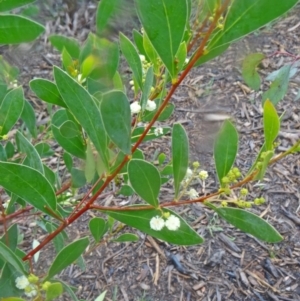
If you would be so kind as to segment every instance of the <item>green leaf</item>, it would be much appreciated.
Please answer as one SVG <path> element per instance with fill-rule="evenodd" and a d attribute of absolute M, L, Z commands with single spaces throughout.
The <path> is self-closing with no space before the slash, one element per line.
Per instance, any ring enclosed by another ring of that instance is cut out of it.
<path fill-rule="evenodd" d="M 24 105 L 23 110 L 21 115 L 21 119 L 23 120 L 31 135 L 35 138 L 37 137 L 36 121 L 35 112 L 31 104 L 25 98 L 24 101 Z"/>
<path fill-rule="evenodd" d="M 0 135 L 5 135 L 8 133 L 18 120 L 22 113 L 24 105 L 24 98 L 22 86 L 17 88 L 12 90 L 7 93 L 0 107 Z"/>
<path fill-rule="evenodd" d="M 158 75 L 160 74 L 159 58 L 157 53 L 151 42 L 148 37 L 146 33 L 144 31 L 143 40 L 143 47 L 147 57 L 153 65 L 154 71 L 155 74 Z"/>
<path fill-rule="evenodd" d="M 169 103 L 164 109 L 159 116 L 157 120 L 158 121 L 164 121 L 170 118 L 170 117 L 173 113 L 175 108 L 175 105 L 171 103 Z M 145 121 L 151 121 L 158 109 L 160 104 L 160 100 L 156 98 L 155 102 L 157 106 L 157 109 L 153 111 L 149 112 L 149 111 L 144 112 L 144 116 L 142 116 L 142 120 Z"/>
<path fill-rule="evenodd" d="M 156 167 L 150 163 L 146 161 L 138 159 L 132 159 L 128 164 L 128 174 L 131 186 L 137 194 L 149 204 L 154 207 L 158 208 L 158 196 L 160 191 L 161 183 L 160 174 Z"/>
<path fill-rule="evenodd" d="M 6 245 L 8 247 L 14 252 L 17 246 L 18 240 L 18 228 L 17 224 L 13 224 L 12 226 L 8 228 L 7 232 L 7 236 L 9 239 L 7 242 L 5 233 L 3 233 L 2 238 L 1 236 L 0 241 Z M 0 265 L 0 269 L 2 268 Z"/>
<path fill-rule="evenodd" d="M 0 73 L 0 105 L 1 105 L 4 98 L 8 91 L 7 90 L 7 85 L 5 83 L 1 82 L 1 71 Z M 2 60 L 3 62 L 3 59 Z"/>
<path fill-rule="evenodd" d="M 103 162 L 106 168 L 108 169 L 107 146 L 107 139 L 100 113 L 91 95 L 77 82 L 66 73 L 57 67 L 54 67 L 54 75 L 58 89 L 62 97 L 70 110 L 81 125 L 87 133 L 100 155 Z"/>
<path fill-rule="evenodd" d="M 185 63 L 185 61 L 187 57 L 187 46 L 185 41 L 183 41 L 180 45 L 178 50 L 176 54 L 176 60 L 177 58 L 178 62 L 176 62 L 176 67 L 179 73 L 181 71 Z"/>
<path fill-rule="evenodd" d="M 257 67 L 265 57 L 265 55 L 261 53 L 252 53 L 247 56 L 243 61 L 242 70 L 242 75 L 244 80 L 249 87 L 257 91 L 258 91 L 260 87 L 261 81 L 260 77 L 256 69 Z"/>
<path fill-rule="evenodd" d="M 26 158 L 24 162 L 24 165 L 26 165 L 38 171 L 42 174 L 44 174 L 44 171 L 42 162 L 40 157 L 37 151 L 33 145 L 24 137 L 20 131 L 17 131 L 16 136 L 16 142 L 18 146 L 19 151 L 26 154 Z"/>
<path fill-rule="evenodd" d="M 158 133 L 157 133 L 154 131 L 158 128 L 156 127 L 152 127 L 147 134 L 143 140 L 143 142 L 150 141 L 156 139 L 169 133 L 171 129 L 172 128 L 166 127 L 161 128 L 162 130 L 162 134 Z M 139 138 L 145 130 L 145 128 L 143 127 L 138 127 L 136 128 L 135 128 L 132 134 L 131 143 L 136 143 Z"/>
<path fill-rule="evenodd" d="M 63 249 L 65 240 L 63 235 L 64 234 L 60 233 L 54 237 L 53 242 L 53 243 L 56 253 L 58 253 Z M 53 232 L 57 229 L 57 225 L 56 225 L 52 223 L 48 222 L 47 224 L 46 222 L 46 229 L 49 234 Z"/>
<path fill-rule="evenodd" d="M 71 264 L 84 252 L 87 247 L 89 243 L 89 239 L 86 237 L 75 241 L 70 244 L 64 248 L 58 253 L 51 266 L 45 279 L 43 280 L 45 281 L 49 280 L 59 273 L 64 269 Z"/>
<path fill-rule="evenodd" d="M 99 242 L 107 230 L 107 226 L 106 222 L 103 218 L 95 217 L 89 221 L 89 227 L 90 231 L 94 238 L 96 242 Z"/>
<path fill-rule="evenodd" d="M 105 291 L 101 293 L 95 300 L 96 301 L 104 301 L 105 296 L 107 291 Z"/>
<path fill-rule="evenodd" d="M 148 61 L 150 61 L 150 60 L 147 55 L 144 48 L 143 43 L 143 37 L 135 28 L 133 31 L 133 38 L 137 48 L 140 54 L 145 56 Z"/>
<path fill-rule="evenodd" d="M 84 163 L 84 172 L 86 180 L 89 184 L 94 178 L 96 170 L 95 161 L 95 160 L 92 149 L 92 146 L 89 140 L 87 140 L 86 159 Z"/>
<path fill-rule="evenodd" d="M 139 240 L 139 237 L 137 235 L 130 233 L 125 233 L 121 235 L 117 238 L 112 240 L 114 242 L 135 242 Z"/>
<path fill-rule="evenodd" d="M 138 53 L 132 42 L 124 35 L 120 32 L 120 45 L 122 52 L 126 59 L 128 64 L 132 70 L 134 77 L 138 84 L 141 90 L 143 88 L 143 84 L 142 80 L 143 74 L 142 68 L 142 64 Z"/>
<path fill-rule="evenodd" d="M 177 75 L 178 71 L 175 66 L 174 59 L 184 35 L 184 33 L 187 21 L 187 5 L 186 0 L 169 1 L 167 0 L 155 0 L 149 1 L 139 0 L 135 0 L 135 2 L 139 18 L 148 37 L 163 62 L 173 78 Z"/>
<path fill-rule="evenodd" d="M 63 293 L 63 287 L 61 283 L 57 282 L 55 283 L 51 283 L 48 287 L 46 293 L 46 301 L 50 301 L 53 300 L 58 297 Z"/>
<path fill-rule="evenodd" d="M 5 149 L 3 145 L 1 143 L 0 146 L 0 161 L 7 161 L 7 157 Z"/>
<path fill-rule="evenodd" d="M 19 16 L 15 15 L 6 15 L 2 14 L 4 15 L 0 15 L 0 44 L 16 44 L 30 42 L 34 40 L 41 34 L 44 32 L 44 27 L 40 24 L 24 17 Z"/>
<path fill-rule="evenodd" d="M 86 184 L 86 180 L 85 175 L 83 170 L 79 169 L 73 167 L 71 170 L 72 186 L 74 188 L 78 188 L 82 187 Z"/>
<path fill-rule="evenodd" d="M 55 185 L 59 182 L 57 182 L 58 180 L 57 173 L 56 173 L 46 165 L 44 164 L 43 163 L 44 174 L 46 178 L 53 188 L 55 189 Z"/>
<path fill-rule="evenodd" d="M 282 241 L 282 237 L 274 227 L 258 216 L 250 212 L 237 208 L 218 208 L 211 204 L 207 202 L 205 204 L 207 205 L 219 214 L 223 218 L 228 222 L 233 225 L 237 228 L 247 233 L 251 234 L 257 238 L 261 240 L 265 241 L 269 243 L 276 243 Z"/>
<path fill-rule="evenodd" d="M 264 129 L 264 133 L 266 146 L 266 150 L 270 150 L 274 149 L 273 144 L 275 140 L 278 135 L 280 128 L 280 121 L 276 110 L 274 106 L 271 101 L 267 99 L 264 104 L 264 112 L 263 117 Z"/>
<path fill-rule="evenodd" d="M 231 5 L 229 12 L 226 18 L 224 29 L 215 40 L 219 45 L 223 45 L 238 39 L 239 38 L 254 31 L 282 15 L 294 6 L 298 1 L 298 0 L 283 1 L 279 0 L 274 0 L 272 3 L 272 7 L 270 10 L 270 2 L 267 0 L 245 0 L 241 2 L 239 1 L 234 1 Z M 263 15 L 262 12 L 266 12 Z"/>
<path fill-rule="evenodd" d="M 222 178 L 226 176 L 231 168 L 235 160 L 236 155 L 238 150 L 238 134 L 236 129 L 233 124 L 229 121 L 225 121 L 218 135 L 214 144 L 214 159 L 218 178 L 221 184 Z"/>
<path fill-rule="evenodd" d="M 41 142 L 37 144 L 36 143 L 35 147 L 37 151 L 40 156 L 40 157 L 44 158 L 47 157 L 52 156 L 54 155 L 54 151 L 51 149 L 50 145 L 46 143 Z"/>
<path fill-rule="evenodd" d="M 11 85 L 9 84 L 14 81 L 18 78 L 19 74 L 19 70 L 17 67 L 13 66 L 11 66 L 1 55 L 0 58 L 0 73 L 1 93 L 1 97 L 4 97 L 8 88 L 7 85 Z M 1 106 L 2 99 L 0 99 L 0 104 Z M 4 83 L 4 87 L 3 85 Z"/>
<path fill-rule="evenodd" d="M 257 166 L 257 162 L 254 166 L 255 169 L 255 167 L 259 168 L 259 172 L 258 173 L 255 177 L 254 180 L 263 180 L 265 173 L 270 161 L 274 155 L 274 151 L 264 151 L 263 155 L 265 156 L 262 156 L 261 152 L 259 157 L 257 161 L 259 161 L 259 166 Z"/>
<path fill-rule="evenodd" d="M 101 0 L 98 5 L 97 11 L 96 14 L 96 29 L 98 34 L 101 35 L 107 28 L 108 22 L 109 24 L 109 19 L 113 16 L 116 11 L 116 10 L 120 5 L 123 2 L 119 0 Z"/>
<path fill-rule="evenodd" d="M 229 48 L 230 44 L 230 43 L 223 45 L 217 48 L 215 48 L 211 50 L 206 54 L 200 57 L 197 61 L 194 66 L 198 66 L 203 64 L 213 59 L 218 56 L 219 56 L 223 53 Z"/>
<path fill-rule="evenodd" d="M 158 162 L 160 166 L 165 162 L 166 158 L 166 154 L 164 153 L 160 153 L 158 157 Z"/>
<path fill-rule="evenodd" d="M 9 1 L 1 1 L 0 4 L 0 12 L 3 12 L 11 10 L 15 8 L 16 8 L 32 3 L 36 1 L 37 0 L 11 0 Z"/>
<path fill-rule="evenodd" d="M 72 58 L 77 59 L 79 58 L 80 52 L 80 45 L 78 41 L 76 39 L 68 37 L 61 35 L 51 35 L 49 38 L 50 43 L 59 51 L 62 53 L 64 48 L 65 48 Z"/>
<path fill-rule="evenodd" d="M 142 111 L 144 111 L 146 107 L 147 103 L 148 100 L 150 95 L 153 82 L 153 67 L 151 66 L 147 71 L 144 84 L 142 88 L 142 93 L 141 102 L 141 107 Z"/>
<path fill-rule="evenodd" d="M 51 214 L 45 209 L 45 205 L 55 211 L 56 211 L 56 198 L 55 193 L 51 185 L 48 181 L 42 174 L 35 170 L 30 167 L 13 163 L 5 162 L 0 162 L 0 185 L 9 191 L 15 194 L 27 202 L 46 214 Z"/>
<path fill-rule="evenodd" d="M 0 287 L 1 297 L 9 297 L 13 298 L 17 296 L 21 296 L 23 292 L 16 288 L 15 283 L 15 279 L 21 274 L 10 264 L 6 263 L 3 269 L 2 269 L 0 281 Z M 3 301 L 3 299 L 0 300 Z"/>
<path fill-rule="evenodd" d="M 18 242 L 18 228 L 17 224 L 13 224 L 11 227 L 10 226 L 5 234 L 4 231 L 2 237 L 0 237 L 0 241 L 6 245 L 8 247 L 14 252 L 15 252 Z M 0 270 L 2 270 L 5 264 L 5 261 L 0 258 Z M 6 210 L 6 214 L 10 213 L 8 212 L 9 208 L 7 209 Z M 7 241 L 7 237 L 9 238 Z"/>
<path fill-rule="evenodd" d="M 114 89 L 119 90 L 125 93 L 125 87 L 123 83 L 122 78 L 119 72 L 117 71 L 114 76 L 113 79 L 113 81 Z"/>
<path fill-rule="evenodd" d="M 69 74 L 72 76 L 73 70 L 73 60 L 71 56 L 65 48 L 63 48 L 62 55 L 62 64 L 64 68 L 68 73 Z"/>
<path fill-rule="evenodd" d="M 80 65 L 88 56 L 93 56 L 93 60 L 95 61 L 95 65 L 89 77 L 95 80 L 101 79 L 101 83 L 103 87 L 110 85 L 113 77 L 118 69 L 119 61 L 119 48 L 117 44 L 110 41 L 104 38 L 100 38 L 95 35 L 90 33 L 82 50 L 80 56 Z"/>
<path fill-rule="evenodd" d="M 71 287 L 67 284 L 64 282 L 60 280 L 55 280 L 58 281 L 62 284 L 62 285 L 65 291 L 69 294 L 73 301 L 79 301 L 79 300 L 74 292 L 77 289 L 75 288 L 71 289 L 73 288 Z"/>
<path fill-rule="evenodd" d="M 147 234 L 172 244 L 181 245 L 194 245 L 202 243 L 205 240 L 201 237 L 178 215 L 174 212 L 167 209 L 163 208 L 161 209 L 138 210 L 136 211 L 106 211 L 105 213 L 117 220 L 127 225 L 142 231 Z M 172 231 L 165 227 L 160 231 L 156 231 L 150 228 L 150 221 L 153 217 L 158 216 L 162 216 L 162 209 L 163 213 L 169 213 L 176 216 L 180 219 L 180 227 L 176 231 Z"/>
<path fill-rule="evenodd" d="M 289 82 L 289 78 L 291 67 L 291 65 L 286 65 L 280 69 L 275 79 L 271 84 L 269 90 L 263 93 L 262 97 L 262 101 L 263 103 L 268 99 L 270 99 L 273 104 L 275 105 L 284 97 L 287 92 Z"/>
<path fill-rule="evenodd" d="M 51 128 L 54 136 L 57 141 L 63 148 L 65 150 L 71 154 L 79 158 L 84 159 L 85 159 L 85 150 L 86 148 L 85 143 L 82 137 L 81 136 L 77 136 L 72 138 L 67 139 L 63 136 L 61 134 L 59 129 L 62 124 L 68 120 L 69 120 L 69 117 L 66 110 L 64 109 L 60 109 L 62 110 L 59 110 L 53 115 Z"/>
<path fill-rule="evenodd" d="M 174 124 L 172 134 L 172 150 L 173 170 L 174 180 L 175 194 L 175 198 L 177 198 L 179 193 L 180 185 L 181 181 L 184 179 L 188 167 L 189 153 L 189 143 L 187 135 L 184 129 L 181 124 Z"/>
<path fill-rule="evenodd" d="M 3 243 L 0 240 L 0 258 L 4 261 L 12 265 L 13 266 L 15 270 L 24 275 L 26 274 L 26 271 L 22 262 L 14 253 L 14 251 L 13 251 Z"/>
<path fill-rule="evenodd" d="M 69 138 L 73 138 L 81 135 L 80 130 L 79 132 L 78 128 L 74 122 L 70 120 L 66 120 L 59 128 L 59 130 L 62 136 L 69 139 Z"/>
<path fill-rule="evenodd" d="M 12 158 L 15 152 L 15 150 L 14 146 L 11 141 L 8 141 L 5 147 L 5 150 L 7 159 L 8 159 Z"/>
<path fill-rule="evenodd" d="M 103 98 L 100 105 L 101 114 L 104 126 L 108 136 L 117 147 L 119 147 L 122 152 L 126 154 L 131 154 L 131 115 L 129 101 L 124 93 L 120 91 L 112 91 L 107 93 L 103 94 Z"/>
<path fill-rule="evenodd" d="M 134 194 L 134 191 L 131 186 L 124 184 L 118 192 L 117 195 L 130 196 Z"/>
<path fill-rule="evenodd" d="M 219 30 L 217 34 L 211 40 L 207 48 L 208 54 L 201 57 L 202 63 L 208 60 L 206 57 L 208 55 L 210 60 L 215 57 L 225 50 L 231 43 L 252 32 L 267 24 L 273 20 L 284 14 L 294 6 L 299 0 L 291 0 L 287 1 L 277 0 L 272 1 L 272 8 L 270 8 L 270 1 L 266 0 L 244 0 L 242 1 L 233 1 L 231 5 L 228 13 L 225 19 L 225 22 L 223 30 Z M 199 63 L 195 64 L 199 66 Z"/>
<path fill-rule="evenodd" d="M 69 172 L 71 172 L 71 170 L 73 166 L 73 160 L 70 154 L 66 152 L 64 152 L 63 157 L 65 165 Z"/>
<path fill-rule="evenodd" d="M 7 298 L 2 298 L 1 301 L 26 301 L 26 300 L 21 298 L 15 297 L 9 297 Z"/>
<path fill-rule="evenodd" d="M 34 79 L 30 81 L 30 87 L 33 92 L 42 100 L 48 103 L 54 104 L 66 108 L 67 106 L 60 95 L 56 85 L 52 82 L 48 80 L 37 78 L 39 79 Z"/>

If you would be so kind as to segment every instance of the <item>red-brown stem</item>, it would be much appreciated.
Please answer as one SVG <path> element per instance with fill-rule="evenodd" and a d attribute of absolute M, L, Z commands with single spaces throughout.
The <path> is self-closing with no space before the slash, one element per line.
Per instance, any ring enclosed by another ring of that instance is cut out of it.
<path fill-rule="evenodd" d="M 207 25 L 208 15 L 204 20 L 201 26 L 197 31 L 197 33 L 190 43 L 189 44 L 187 48 L 187 52 L 189 52 L 196 43 L 200 37 L 202 33 L 202 31 L 205 27 Z"/>
<path fill-rule="evenodd" d="M 21 209 L 11 214 L 7 215 L 5 215 L 5 216 L 5 220 L 9 220 L 13 219 L 13 218 L 18 216 L 25 212 L 32 210 L 35 207 L 31 206 L 29 206 L 23 209 Z M 4 219 L 4 218 L 0 218 L 0 222 L 2 222 Z"/>
<path fill-rule="evenodd" d="M 230 0 L 227 0 L 221 8 L 221 9 L 216 12 L 215 17 L 203 39 L 201 43 L 194 56 L 186 68 L 182 73 L 177 80 L 177 82 L 172 85 L 165 99 L 156 113 L 151 121 L 146 128 L 142 135 L 141 135 L 136 143 L 132 149 L 132 152 L 134 152 L 143 140 L 147 134 L 168 103 L 171 97 L 174 93 L 177 88 L 181 83 L 186 76 L 190 71 L 199 58 L 203 55 L 203 51 L 206 44 L 211 34 L 215 28 L 218 20 L 220 16 L 226 8 Z"/>
<path fill-rule="evenodd" d="M 71 187 L 71 181 L 67 181 L 69 182 L 65 183 L 58 191 L 57 190 L 55 194 L 58 195 L 59 195 Z"/>
<path fill-rule="evenodd" d="M 103 175 L 99 177 L 99 178 L 89 191 L 86 193 L 82 200 L 78 203 L 73 211 L 70 216 L 70 217 L 73 216 L 80 207 L 88 198 L 90 194 L 93 190 L 100 182 L 103 178 Z"/>
<path fill-rule="evenodd" d="M 164 101 L 143 133 L 135 144 L 132 148 L 132 153 L 136 150 L 143 140 L 152 126 L 168 103 L 171 97 L 177 88 L 189 72 L 193 66 L 203 53 L 204 48 L 211 34 L 215 28 L 218 20 L 221 15 L 226 8 L 230 0 L 226 0 L 220 9 L 216 11 L 214 19 L 204 37 L 200 45 L 193 58 L 174 84 L 171 87 Z M 51 233 L 35 248 L 28 253 L 22 260 L 25 261 L 31 259 L 34 254 L 40 250 L 55 237 L 69 225 L 73 222 L 88 210 L 91 209 L 92 205 L 98 197 L 104 190 L 112 180 L 116 177 L 119 172 L 123 167 L 129 160 L 130 156 L 127 155 L 123 160 L 114 173 L 108 176 L 105 181 L 101 187 L 89 200 L 81 209 L 72 215 L 63 222 L 55 231 Z M 186 204 L 188 201 L 182 202 L 182 203 Z M 196 200 L 191 200 L 190 202 Z M 89 195 L 89 192 L 86 194 Z"/>

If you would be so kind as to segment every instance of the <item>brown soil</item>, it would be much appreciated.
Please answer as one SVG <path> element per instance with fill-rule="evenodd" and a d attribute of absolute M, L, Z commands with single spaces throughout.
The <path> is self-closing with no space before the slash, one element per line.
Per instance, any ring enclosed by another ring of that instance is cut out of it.
<path fill-rule="evenodd" d="M 180 212 L 205 240 L 202 245 L 187 247 L 179 247 L 155 240 L 134 229 L 125 228 L 122 232 L 133 232 L 141 238 L 138 243 L 109 243 L 101 246 L 86 256 L 86 270 L 82 270 L 76 265 L 72 265 L 60 274 L 59 278 L 79 288 L 77 295 L 84 300 L 94 300 L 102 291 L 107 290 L 106 300 L 143 301 L 244 300 L 300 300 L 300 199 L 299 188 L 300 162 L 299 155 L 295 154 L 270 168 L 261 184 L 253 183 L 247 186 L 253 198 L 263 196 L 267 199 L 266 204 L 250 210 L 271 223 L 284 237 L 283 243 L 275 244 L 267 244 L 241 232 L 222 220 L 210 210 L 200 205 L 194 205 L 180 208 Z M 300 6 L 278 23 L 257 32 L 233 45 L 225 54 L 202 67 L 194 69 L 171 100 L 176 104 L 176 111 L 170 123 L 179 122 L 184 125 L 189 135 L 191 152 L 191 161 L 199 160 L 203 168 L 209 172 L 209 177 L 206 187 L 206 194 L 218 189 L 213 164 L 211 139 L 212 135 L 220 125 L 220 121 L 211 120 L 216 116 L 232 115 L 240 135 L 239 153 L 236 164 L 244 173 L 250 167 L 263 141 L 261 95 L 247 89 L 241 77 L 241 62 L 245 55 L 252 52 L 262 52 L 269 55 L 275 52 L 280 48 L 294 54 L 299 54 L 300 33 L 299 24 Z M 21 76 L 26 92 L 26 97 L 34 104 L 37 111 L 38 124 L 45 124 L 49 121 L 45 106 L 40 103 L 27 88 L 29 80 L 35 77 L 52 78 L 51 72 L 52 64 L 60 65 L 59 56 L 49 45 L 45 37 L 17 62 L 21 68 Z M 70 19 L 62 7 L 60 9 L 61 18 L 46 17 L 47 33 L 63 33 L 83 40 L 94 23 L 95 2 L 90 2 L 72 9 Z M 300 136 L 299 104 L 293 100 L 300 86 L 300 74 L 292 79 L 287 96 L 278 106 L 279 113 L 285 112 L 280 133 L 278 152 L 286 150 Z M 88 235 L 88 220 L 95 213 L 90 213 L 83 217 L 74 225 L 70 226 L 70 237 L 76 238 Z M 263 76 L 281 67 L 289 59 L 274 55 L 261 72 Z M 42 253 L 36 268 L 44 271 L 55 255 L 51 247 L 47 247 Z M 24 246 L 29 246 L 33 237 L 40 239 L 46 234 L 24 224 L 25 238 Z M 169 138 L 146 145 L 149 157 L 158 149 L 168 152 Z M 172 199 L 172 189 L 170 184 L 162 191 L 162 200 Z M 199 192 L 202 188 L 198 185 L 193 185 Z M 57 158 L 49 163 L 56 166 Z M 109 203 L 109 199 L 104 199 L 103 203 Z M 61 149 L 57 147 L 55 152 L 59 153 Z M 110 202 L 118 202 L 117 198 Z"/>

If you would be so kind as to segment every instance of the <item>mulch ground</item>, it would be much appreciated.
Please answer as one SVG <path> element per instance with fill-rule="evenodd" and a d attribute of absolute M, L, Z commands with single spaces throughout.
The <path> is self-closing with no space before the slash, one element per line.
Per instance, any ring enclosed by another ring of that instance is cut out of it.
<path fill-rule="evenodd" d="M 296 154 L 269 168 L 263 182 L 246 185 L 252 198 L 264 196 L 268 201 L 263 205 L 250 210 L 268 221 L 284 236 L 283 242 L 276 244 L 266 244 L 236 229 L 222 220 L 210 210 L 199 204 L 183 207 L 178 210 L 205 240 L 202 245 L 187 247 L 179 247 L 155 240 L 138 231 L 126 227 L 121 231 L 136 233 L 141 239 L 136 243 L 109 243 L 101 246 L 86 256 L 86 270 L 82 270 L 76 265 L 72 265 L 60 274 L 59 278 L 79 288 L 78 295 L 80 299 L 93 300 L 103 291 L 107 290 L 107 300 L 129 301 L 142 300 L 146 301 L 241 300 L 300 300 L 300 196 L 299 191 L 300 159 Z M 261 93 L 255 93 L 244 85 L 241 75 L 241 61 L 250 52 L 262 52 L 269 56 L 280 48 L 297 55 L 300 51 L 300 7 L 298 6 L 286 18 L 259 31 L 231 46 L 229 50 L 220 57 L 201 67 L 193 69 L 173 98 L 176 110 L 169 123 L 179 122 L 185 126 L 190 139 L 191 161 L 199 160 L 202 168 L 210 173 L 205 189 L 206 193 L 213 192 L 218 188 L 212 159 L 212 137 L 219 127 L 223 118 L 231 117 L 237 126 L 240 137 L 239 153 L 235 164 L 245 173 L 254 161 L 263 141 Z M 35 77 L 52 78 L 51 72 L 53 64 L 60 65 L 58 53 L 52 49 L 47 41 L 47 36 L 55 32 L 79 38 L 82 42 L 94 24 L 95 2 L 87 2 L 71 8 L 69 17 L 67 4 L 50 12 L 49 7 L 44 8 L 47 33 L 31 51 L 20 55 L 17 63 L 21 69 L 26 95 L 36 108 L 38 125 L 48 124 L 49 118 L 45 105 L 38 101 L 28 89 L 28 81 Z M 284 151 L 300 137 L 300 103 L 294 100 L 300 87 L 300 74 L 291 80 L 288 93 L 277 107 L 280 114 L 284 112 L 279 139 L 278 153 Z M 95 213 L 90 213 L 83 217 L 74 225 L 70 226 L 70 237 L 77 238 L 88 234 L 88 220 Z M 264 76 L 284 65 L 289 59 L 274 55 L 260 72 Z M 149 158 L 158 149 L 169 153 L 170 137 L 145 145 Z M 27 222 L 22 227 L 25 233 L 25 247 L 30 245 L 33 237 L 40 239 L 46 234 L 35 230 Z M 47 247 L 42 253 L 36 268 L 44 271 L 55 255 L 51 247 Z M 162 190 L 161 200 L 171 200 L 173 192 L 171 184 Z M 117 203 L 120 199 L 109 196 L 99 202 L 107 204 Z M 49 164 L 56 164 L 62 149 L 54 145 L 57 156 Z M 194 188 L 200 192 L 202 187 L 195 183 Z M 263 90 L 267 89 L 269 83 L 264 83 Z"/>

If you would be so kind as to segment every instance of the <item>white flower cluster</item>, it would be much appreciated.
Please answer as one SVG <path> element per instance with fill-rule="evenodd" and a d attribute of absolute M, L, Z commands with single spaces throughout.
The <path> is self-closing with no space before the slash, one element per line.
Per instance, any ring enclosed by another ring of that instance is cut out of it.
<path fill-rule="evenodd" d="M 171 231 L 176 231 L 180 226 L 180 219 L 174 215 L 170 215 L 167 219 L 166 222 L 162 217 L 158 216 L 153 217 L 150 221 L 150 228 L 156 231 L 160 231 L 165 226 Z"/>
<path fill-rule="evenodd" d="M 187 193 L 187 194 L 190 198 L 192 200 L 197 199 L 199 196 L 197 192 L 194 188 L 191 188 Z"/>
<path fill-rule="evenodd" d="M 163 128 L 159 127 L 155 128 L 154 132 L 155 136 L 158 136 L 163 134 Z"/>
<path fill-rule="evenodd" d="M 134 114 L 138 114 L 141 110 L 141 106 L 139 102 L 138 101 L 134 101 L 134 102 L 130 104 L 130 108 L 132 116 Z M 152 111 L 156 109 L 156 103 L 154 101 L 150 100 L 148 100 L 146 106 L 146 110 L 148 111 Z"/>
<path fill-rule="evenodd" d="M 134 102 L 130 104 L 131 115 L 132 114 L 137 114 L 141 111 L 141 107 L 138 101 L 134 101 Z"/>
<path fill-rule="evenodd" d="M 37 289 L 38 289 L 36 285 L 29 282 L 28 278 L 27 277 L 23 275 L 24 276 L 17 277 L 15 281 L 17 289 L 23 289 L 27 297 L 35 297 L 37 294 Z"/>
<path fill-rule="evenodd" d="M 146 106 L 146 110 L 149 111 L 154 111 L 156 108 L 156 103 L 154 101 L 150 100 L 148 100 Z"/>
<path fill-rule="evenodd" d="M 208 172 L 204 170 L 201 170 L 199 173 L 199 178 L 204 181 L 205 180 L 208 178 Z"/>

